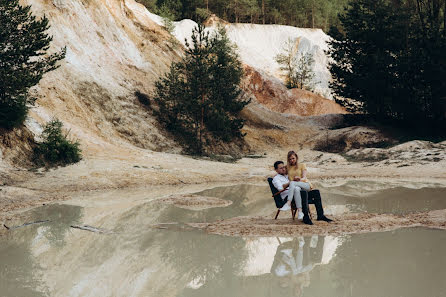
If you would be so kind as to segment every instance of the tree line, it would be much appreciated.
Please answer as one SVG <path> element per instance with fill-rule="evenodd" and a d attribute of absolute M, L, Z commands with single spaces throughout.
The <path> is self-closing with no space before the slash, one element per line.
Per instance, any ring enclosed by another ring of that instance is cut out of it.
<path fill-rule="evenodd" d="M 423 135 L 430 134 L 446 134 L 446 0 L 352 0 L 345 14 L 341 15 L 342 32 L 333 27 L 329 34 L 333 37 L 328 54 L 333 58 L 330 68 L 333 79 L 331 87 L 340 102 L 348 106 L 352 99 L 359 103 L 353 110 L 361 110 L 372 117 L 381 121 L 392 121 L 418 132 Z"/>
<path fill-rule="evenodd" d="M 187 18 L 199 22 L 206 18 L 211 14 L 215 14 L 219 17 L 230 22 L 236 23 L 277 24 L 308 28 L 320 28 L 326 31 L 332 26 L 339 26 L 339 21 L 338 14 L 341 13 L 349 0 L 283 0 L 279 1 L 267 0 L 137 0 L 153 12 L 171 16 L 174 20 L 178 20 Z"/>

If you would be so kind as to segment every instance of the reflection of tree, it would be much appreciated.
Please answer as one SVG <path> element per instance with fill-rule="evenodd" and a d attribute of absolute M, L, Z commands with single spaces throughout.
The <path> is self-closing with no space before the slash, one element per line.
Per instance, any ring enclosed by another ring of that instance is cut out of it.
<path fill-rule="evenodd" d="M 213 275 L 205 275 L 198 284 L 197 289 L 187 288 L 179 295 L 184 296 L 254 296 L 258 297 L 265 296 L 301 296 L 303 287 L 309 286 L 310 282 L 309 273 L 316 265 L 321 263 L 324 249 L 324 237 L 313 236 L 308 238 L 295 239 L 291 241 L 280 244 L 275 255 L 273 264 L 271 268 L 271 273 L 266 273 L 258 275 L 242 276 L 245 256 L 241 257 L 235 257 L 234 254 L 242 252 L 238 246 L 231 250 L 230 244 L 228 250 L 232 257 L 222 257 L 220 261 L 227 261 L 232 263 L 217 263 L 225 266 L 225 268 L 219 270 Z M 220 238 L 229 242 L 232 238 Z M 194 266 L 192 262 L 188 265 Z"/>
<path fill-rule="evenodd" d="M 81 218 L 81 207 L 75 206 L 54 204 L 36 208 L 28 212 L 23 214 L 23 223 L 44 220 L 50 220 L 50 222 L 26 226 L 11 230 L 7 237 L 0 240 L 0 296 L 39 296 L 44 294 L 35 291 L 35 289 L 42 286 L 36 279 L 36 275 L 41 274 L 41 269 L 34 259 L 31 247 L 42 234 L 47 239 L 52 246 L 63 246 L 65 234 L 72 224 Z"/>
<path fill-rule="evenodd" d="M 44 295 L 34 290 L 38 284 L 34 277 L 35 263 L 34 263 L 28 246 L 23 244 L 23 243 L 12 240 L 0 240 L 0 296 L 42 296 Z"/>
<path fill-rule="evenodd" d="M 31 216 L 36 220 L 50 220 L 50 222 L 46 224 L 48 228 L 45 232 L 45 236 L 49 241 L 53 245 L 57 246 L 61 246 L 64 244 L 65 232 L 69 229 L 71 224 L 78 223 L 81 217 L 82 213 L 82 208 L 78 206 L 69 205 L 51 204 L 53 205 L 44 206 L 31 210 Z"/>
<path fill-rule="evenodd" d="M 190 276 L 187 278 L 198 280 L 204 282 L 212 281 L 214 279 L 226 279 L 222 275 L 234 274 L 242 269 L 248 253 L 244 250 L 245 242 L 242 238 L 232 238 L 205 234 L 200 232 L 170 232 L 160 238 L 161 257 L 164 261 L 169 263 L 175 268 L 177 277 Z M 226 286 L 223 282 L 222 287 Z"/>

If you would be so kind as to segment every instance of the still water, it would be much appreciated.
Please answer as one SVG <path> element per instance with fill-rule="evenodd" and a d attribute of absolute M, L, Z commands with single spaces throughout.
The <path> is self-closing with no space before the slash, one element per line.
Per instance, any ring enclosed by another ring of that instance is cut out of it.
<path fill-rule="evenodd" d="M 47 219 L 51 221 L 10 230 L 7 236 L 0 238 L 0 296 L 207 296 L 433 296 L 446 296 L 446 232 L 419 228 L 401 229 L 396 231 L 343 236 L 316 236 L 291 238 L 275 237 L 227 237 L 208 234 L 176 224 L 177 228 L 157 229 L 153 224 L 164 223 L 208 221 L 242 215 L 268 215 L 275 211 L 267 187 L 245 185 L 212 189 L 199 193 L 234 201 L 229 207 L 195 211 L 151 201 L 116 214 L 100 218 L 95 226 L 113 230 L 113 234 L 100 234 L 71 228 L 70 225 L 79 224 L 85 221 L 85 210 L 78 206 L 52 204 L 28 212 L 27 221 Z M 327 209 L 336 209 L 345 203 L 353 211 L 363 210 L 404 213 L 424 207 L 431 209 L 445 208 L 443 199 L 435 198 L 438 190 L 438 196 L 445 197 L 446 189 L 418 189 L 396 188 L 390 192 L 371 191 L 354 199 L 348 185 L 343 185 L 323 197 Z M 386 204 L 388 199 L 400 200 L 400 203 Z M 423 200 L 432 202 L 423 204 L 419 201 Z"/>

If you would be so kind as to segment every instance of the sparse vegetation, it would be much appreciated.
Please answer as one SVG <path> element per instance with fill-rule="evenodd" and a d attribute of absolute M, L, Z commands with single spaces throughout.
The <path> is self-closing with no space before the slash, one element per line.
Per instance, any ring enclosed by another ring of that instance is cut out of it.
<path fill-rule="evenodd" d="M 63 123 L 57 119 L 54 119 L 45 125 L 42 134 L 43 141 L 39 143 L 35 150 L 35 157 L 37 165 L 48 165 L 52 166 L 73 164 L 80 161 L 82 159 L 80 145 L 78 141 L 72 141 L 68 139 L 68 133 L 64 134 L 62 133 Z"/>
<path fill-rule="evenodd" d="M 26 118 L 28 110 L 28 105 L 33 103 L 36 100 L 28 95 L 28 90 L 39 82 L 44 74 L 57 68 L 56 62 L 63 59 L 65 55 L 65 49 L 53 54 L 47 54 L 52 38 L 45 33 L 49 28 L 48 20 L 45 16 L 39 20 L 30 13 L 30 6 L 21 6 L 18 0 L 0 0 L 0 99 L 0 126 L 9 129 L 19 126 L 23 123 Z"/>
<path fill-rule="evenodd" d="M 312 69 L 315 61 L 314 60 L 311 53 L 301 53 L 297 54 L 296 41 L 291 39 L 288 39 L 283 48 L 283 53 L 279 54 L 275 57 L 276 62 L 280 65 L 280 70 L 285 71 L 285 76 L 286 86 L 289 88 L 295 88 L 306 89 L 312 91 L 314 88 L 314 84 L 313 80 L 315 75 Z"/>

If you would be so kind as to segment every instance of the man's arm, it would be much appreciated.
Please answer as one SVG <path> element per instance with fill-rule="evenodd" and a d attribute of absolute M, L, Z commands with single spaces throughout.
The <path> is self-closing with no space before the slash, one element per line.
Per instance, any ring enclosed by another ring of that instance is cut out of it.
<path fill-rule="evenodd" d="M 276 176 L 275 178 L 274 176 L 272 183 L 273 181 L 273 184 L 279 191 L 283 191 L 284 189 L 288 188 L 290 183 L 289 182 L 284 184 L 282 184 L 282 181 Z"/>

